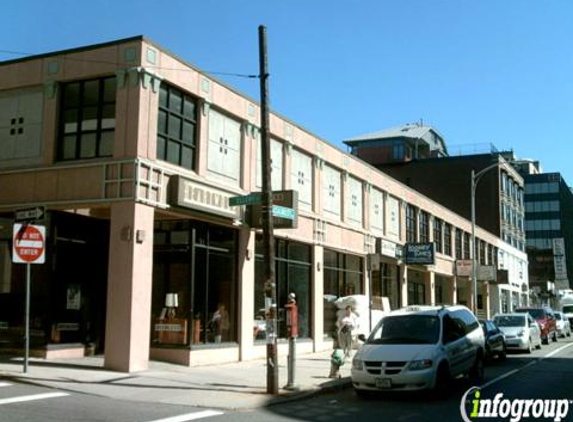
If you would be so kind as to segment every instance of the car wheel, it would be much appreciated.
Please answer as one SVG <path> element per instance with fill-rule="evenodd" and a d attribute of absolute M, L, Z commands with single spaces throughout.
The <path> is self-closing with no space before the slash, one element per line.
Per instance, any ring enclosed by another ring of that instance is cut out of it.
<path fill-rule="evenodd" d="M 450 376 L 448 367 L 446 363 L 441 363 L 438 368 L 436 375 L 436 378 L 432 394 L 434 398 L 442 400 L 448 398 L 449 388 Z"/>
<path fill-rule="evenodd" d="M 505 344 L 504 343 L 502 351 L 498 354 L 499 359 L 501 360 L 505 360 L 507 356 L 507 352 Z"/>
<path fill-rule="evenodd" d="M 369 399 L 372 397 L 372 393 L 370 391 L 358 389 L 354 388 L 356 389 L 354 390 L 356 395 L 359 399 Z"/>
<path fill-rule="evenodd" d="M 484 379 L 484 375 L 485 371 L 484 366 L 484 360 L 481 353 L 479 353 L 476 358 L 476 360 L 473 366 L 470 371 L 469 376 L 472 382 L 478 385 L 482 383 Z"/>

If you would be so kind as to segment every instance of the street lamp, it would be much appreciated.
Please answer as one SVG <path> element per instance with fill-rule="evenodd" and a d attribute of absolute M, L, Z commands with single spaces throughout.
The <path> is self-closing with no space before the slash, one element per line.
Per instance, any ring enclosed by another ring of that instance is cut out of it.
<path fill-rule="evenodd" d="M 496 168 L 500 165 L 511 164 L 519 164 L 525 162 L 524 160 L 505 160 L 503 161 L 498 161 L 492 164 L 476 173 L 472 168 L 471 173 L 471 245 L 472 273 L 473 285 L 474 301 L 473 305 L 475 314 L 477 315 L 478 309 L 478 301 L 477 278 L 478 273 L 477 268 L 477 262 L 476 239 L 475 233 L 476 227 L 476 220 L 475 199 L 477 186 L 483 175 L 491 169 Z"/>

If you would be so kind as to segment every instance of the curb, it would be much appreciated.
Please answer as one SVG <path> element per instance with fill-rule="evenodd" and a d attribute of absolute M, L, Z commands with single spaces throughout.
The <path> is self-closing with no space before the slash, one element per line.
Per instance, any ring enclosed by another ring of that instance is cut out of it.
<path fill-rule="evenodd" d="M 271 399 L 265 404 L 259 408 L 271 407 L 276 405 L 283 404 L 300 400 L 303 400 L 319 396 L 339 392 L 352 386 L 351 376 L 347 376 L 337 380 L 329 381 L 315 388 L 294 393 L 286 394 L 282 396 L 278 396 Z"/>

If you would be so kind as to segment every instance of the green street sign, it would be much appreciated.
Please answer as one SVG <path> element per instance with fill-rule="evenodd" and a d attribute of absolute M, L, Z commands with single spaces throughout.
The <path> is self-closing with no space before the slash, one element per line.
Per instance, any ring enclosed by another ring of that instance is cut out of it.
<path fill-rule="evenodd" d="M 272 209 L 272 213 L 273 217 L 276 217 L 285 219 L 294 220 L 296 217 L 296 211 L 292 208 L 277 205 L 273 205 Z"/>
<path fill-rule="evenodd" d="M 262 195 L 259 191 L 248 195 L 242 196 L 238 196 L 229 198 L 229 206 L 240 206 L 247 205 L 260 204 L 262 200 Z"/>

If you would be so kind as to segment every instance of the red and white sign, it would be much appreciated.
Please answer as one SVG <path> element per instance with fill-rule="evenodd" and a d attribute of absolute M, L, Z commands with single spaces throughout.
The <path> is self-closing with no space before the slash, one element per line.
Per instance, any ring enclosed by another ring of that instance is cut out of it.
<path fill-rule="evenodd" d="M 14 224 L 13 237 L 13 252 L 12 254 L 14 263 L 37 264 L 43 264 L 45 261 L 45 226 L 33 225 Z"/>

